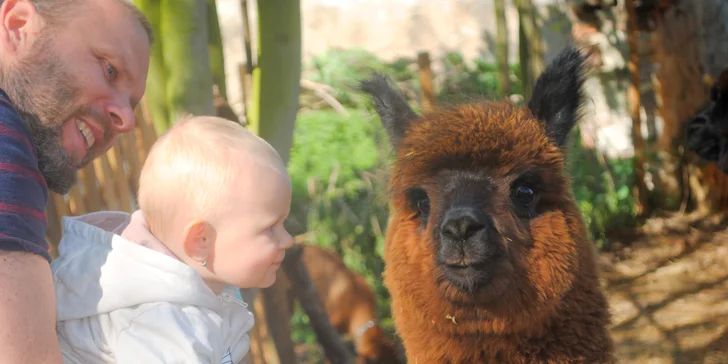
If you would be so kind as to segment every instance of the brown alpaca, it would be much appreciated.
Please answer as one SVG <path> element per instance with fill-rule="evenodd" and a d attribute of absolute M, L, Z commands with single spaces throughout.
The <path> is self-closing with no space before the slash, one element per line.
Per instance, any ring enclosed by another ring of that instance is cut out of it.
<path fill-rule="evenodd" d="M 364 278 L 347 268 L 343 262 L 335 253 L 310 245 L 303 245 L 302 258 L 332 324 L 339 333 L 351 335 L 354 340 L 357 353 L 356 364 L 401 364 L 393 345 L 384 335 L 378 321 L 376 309 L 376 299 L 374 293 Z M 293 295 L 289 293 L 289 309 L 293 311 Z"/>
<path fill-rule="evenodd" d="M 380 74 L 362 83 L 361 89 L 370 94 L 397 154 L 390 180 L 392 214 L 387 233 L 384 281 L 392 296 L 392 311 L 397 331 L 404 343 L 408 363 L 614 363 L 612 340 L 607 329 L 610 319 L 607 301 L 600 290 L 594 247 L 589 240 L 580 212 L 574 203 L 568 178 L 564 173 L 563 149 L 569 132 L 576 122 L 582 96 L 584 56 L 575 48 L 567 47 L 537 80 L 528 109 L 520 109 L 507 102 L 487 102 L 467 104 L 418 116 L 409 107 L 405 99 Z"/>

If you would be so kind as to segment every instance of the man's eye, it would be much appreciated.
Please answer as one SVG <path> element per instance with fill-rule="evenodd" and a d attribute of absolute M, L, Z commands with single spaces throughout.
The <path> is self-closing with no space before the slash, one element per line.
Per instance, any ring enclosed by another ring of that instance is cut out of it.
<path fill-rule="evenodd" d="M 106 67 L 106 72 L 109 79 L 113 81 L 117 76 L 117 68 L 112 65 L 107 63 L 105 69 Z"/>

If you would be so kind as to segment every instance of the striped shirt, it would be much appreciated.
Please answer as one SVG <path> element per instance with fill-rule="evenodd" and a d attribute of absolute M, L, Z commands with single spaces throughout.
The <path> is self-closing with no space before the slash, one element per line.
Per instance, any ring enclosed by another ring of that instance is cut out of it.
<path fill-rule="evenodd" d="M 45 179 L 39 170 L 37 157 L 29 129 L 21 119 L 12 102 L 4 90 L 0 89 L 0 250 L 13 251 L 24 251 L 40 255 L 50 262 L 49 246 L 45 239 L 47 224 L 45 209 L 48 199 L 48 190 Z"/>

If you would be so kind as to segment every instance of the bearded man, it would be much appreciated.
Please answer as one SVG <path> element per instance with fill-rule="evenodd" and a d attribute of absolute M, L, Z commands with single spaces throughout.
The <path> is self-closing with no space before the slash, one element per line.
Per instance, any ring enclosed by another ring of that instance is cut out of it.
<path fill-rule="evenodd" d="M 148 70 L 150 49 L 153 40 L 151 29 L 144 15 L 126 0 L 0 0 L 0 298 L 0 363 L 63 363 L 55 330 L 55 298 L 49 263 L 51 259 L 45 237 L 47 220 L 44 213 L 50 191 L 65 195 L 75 183 L 78 169 L 109 150 L 118 135 L 132 131 L 135 124 L 134 109 L 144 93 Z"/>

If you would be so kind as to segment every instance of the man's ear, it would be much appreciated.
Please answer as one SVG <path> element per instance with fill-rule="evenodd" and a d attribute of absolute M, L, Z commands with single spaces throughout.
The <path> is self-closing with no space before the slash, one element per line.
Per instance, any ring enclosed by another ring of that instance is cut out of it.
<path fill-rule="evenodd" d="M 183 247 L 185 254 L 194 260 L 200 263 L 207 262 L 209 258 L 212 254 L 216 235 L 214 230 L 208 222 L 203 220 L 194 220 L 185 227 L 183 238 Z"/>
<path fill-rule="evenodd" d="M 16 53 L 29 50 L 43 28 L 45 24 L 42 18 L 38 13 L 33 3 L 29 0 L 5 0 L 0 6 L 0 18 L 1 22 L 0 35 L 0 40 L 3 44 L 3 49 L 6 51 Z"/>

